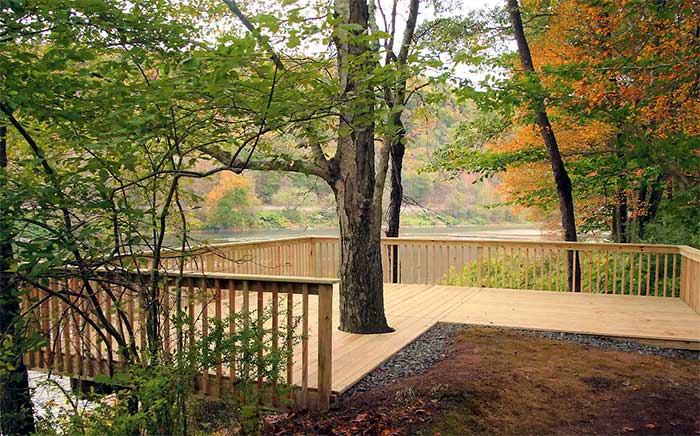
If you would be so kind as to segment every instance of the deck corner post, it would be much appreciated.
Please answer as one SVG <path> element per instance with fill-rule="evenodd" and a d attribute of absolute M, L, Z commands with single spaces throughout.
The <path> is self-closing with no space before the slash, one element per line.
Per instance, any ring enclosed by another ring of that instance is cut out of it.
<path fill-rule="evenodd" d="M 330 400 L 332 388 L 332 335 L 333 331 L 332 322 L 333 285 L 320 285 L 318 288 L 318 409 L 325 411 L 330 407 Z"/>

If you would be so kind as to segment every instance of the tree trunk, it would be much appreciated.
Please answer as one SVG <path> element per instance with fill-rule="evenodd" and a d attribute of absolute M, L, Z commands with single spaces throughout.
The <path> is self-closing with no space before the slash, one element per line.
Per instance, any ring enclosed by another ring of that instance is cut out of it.
<path fill-rule="evenodd" d="M 27 369 L 23 360 L 23 348 L 20 334 L 17 330 L 17 322 L 21 320 L 20 311 L 19 291 L 15 285 L 12 275 L 7 272 L 12 263 L 13 256 L 11 223 L 4 218 L 10 216 L 0 209 L 0 333 L 12 339 L 10 354 L 3 357 L 12 369 L 3 369 L 0 375 L 0 429 L 3 434 L 29 434 L 35 431 L 32 402 L 31 401 Z M 5 170 L 8 164 L 6 142 L 6 126 L 0 126 L 0 193 L 5 191 Z"/>
<path fill-rule="evenodd" d="M 373 222 L 374 211 L 362 204 L 371 202 L 368 198 L 366 201 L 353 199 L 354 195 L 340 182 L 335 186 L 339 187 L 336 193 L 340 226 L 340 249 L 341 253 L 340 274 L 340 330 L 355 333 L 383 333 L 392 331 L 385 319 L 383 293 L 383 277 L 381 255 L 380 234 Z"/>
<path fill-rule="evenodd" d="M 387 228 L 385 234 L 388 237 L 398 237 L 400 226 L 400 216 L 403 198 L 402 173 L 402 164 L 405 152 L 405 129 L 401 119 L 401 114 L 399 114 L 394 121 L 395 127 L 395 133 L 390 140 L 391 142 L 391 152 L 390 192 L 389 205 L 387 211 Z M 392 245 L 391 262 L 392 260 L 392 283 L 399 283 L 399 270 L 398 245 Z"/>
<path fill-rule="evenodd" d="M 663 187 L 663 176 L 659 176 L 655 183 L 651 185 L 647 210 L 645 214 L 640 217 L 638 230 L 639 234 L 639 239 L 643 239 L 645 235 L 646 224 L 647 224 L 654 220 L 658 211 L 663 195 L 664 190 Z"/>
<path fill-rule="evenodd" d="M 344 24 L 354 25 L 347 31 L 339 30 L 337 37 L 339 78 L 344 98 L 340 110 L 337 151 L 330 163 L 332 172 L 330 184 L 335 194 L 340 227 L 341 262 L 340 267 L 340 329 L 351 333 L 382 333 L 392 331 L 386 321 L 383 298 L 383 278 L 381 256 L 381 214 L 377 212 L 374 199 L 375 191 L 374 107 L 375 103 L 374 91 L 369 77 L 377 64 L 369 54 L 371 49 L 366 36 L 369 16 L 367 1 L 363 0 L 337 0 L 336 12 Z"/>
<path fill-rule="evenodd" d="M 402 176 L 402 163 L 405 152 L 405 146 L 403 143 L 405 131 L 401 122 L 399 120 L 401 133 L 396 135 L 392 140 L 391 149 L 391 170 L 390 174 L 391 188 L 389 201 L 389 205 L 387 211 L 387 228 L 385 234 L 388 237 L 398 237 L 400 226 L 400 215 L 403 197 Z"/>
<path fill-rule="evenodd" d="M 564 165 L 553 129 L 547 115 L 544 96 L 535 94 L 532 98 L 532 106 L 540 132 L 548 152 L 558 195 L 561 220 L 565 241 L 577 241 L 577 235 L 571 181 Z M 530 75 L 539 83 L 535 71 L 528 43 L 524 32 L 518 0 L 507 0 L 508 9 L 522 67 L 525 72 Z M 578 253 L 570 250 L 567 257 L 567 270 L 569 291 L 580 292 L 580 263 Z"/>
<path fill-rule="evenodd" d="M 627 235 L 627 222 L 628 218 L 626 194 L 622 188 L 618 187 L 616 191 L 615 201 L 613 213 L 612 228 L 612 236 L 614 241 L 620 243 L 628 242 Z"/>

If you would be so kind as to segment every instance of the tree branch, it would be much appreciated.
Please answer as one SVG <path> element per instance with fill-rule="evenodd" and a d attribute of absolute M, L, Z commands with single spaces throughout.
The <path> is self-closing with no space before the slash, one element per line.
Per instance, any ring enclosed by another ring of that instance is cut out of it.
<path fill-rule="evenodd" d="M 255 38 L 265 49 L 269 53 L 272 60 L 279 70 L 286 70 L 279 56 L 262 34 L 242 12 L 234 0 L 223 0 L 229 8 L 237 17 L 241 22 L 251 33 Z"/>

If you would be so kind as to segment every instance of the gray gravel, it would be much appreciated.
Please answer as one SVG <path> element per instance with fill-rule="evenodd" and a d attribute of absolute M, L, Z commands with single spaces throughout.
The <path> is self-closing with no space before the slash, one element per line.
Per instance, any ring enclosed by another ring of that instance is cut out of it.
<path fill-rule="evenodd" d="M 696 351 L 667 348 L 644 344 L 638 342 L 616 338 L 568 333 L 537 331 L 518 329 L 512 329 L 512 330 L 531 335 L 548 339 L 558 340 L 576 343 L 593 347 L 607 349 L 617 351 L 632 352 L 644 355 L 654 355 L 671 358 L 678 358 L 694 360 L 700 360 L 700 352 Z"/>
<path fill-rule="evenodd" d="M 348 398 L 356 394 L 386 385 L 406 377 L 422 373 L 428 369 L 435 363 L 445 357 L 451 340 L 457 332 L 461 331 L 467 326 L 460 324 L 438 323 L 394 355 L 359 381 L 342 395 L 343 398 Z"/>
<path fill-rule="evenodd" d="M 416 339 L 359 381 L 342 395 L 340 399 L 347 399 L 354 395 L 387 385 L 407 377 L 422 373 L 447 355 L 448 347 L 453 337 L 462 330 L 475 327 L 485 327 L 480 325 L 442 323 L 438 323 Z M 576 343 L 597 348 L 674 358 L 700 360 L 700 352 L 659 347 L 622 339 L 569 333 L 548 332 L 497 327 L 488 327 L 519 332 L 543 338 Z"/>

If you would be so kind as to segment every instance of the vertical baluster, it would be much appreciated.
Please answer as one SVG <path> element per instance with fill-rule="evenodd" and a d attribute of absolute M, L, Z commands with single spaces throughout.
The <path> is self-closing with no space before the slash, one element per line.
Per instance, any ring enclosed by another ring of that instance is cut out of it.
<path fill-rule="evenodd" d="M 206 277 L 199 280 L 201 311 L 202 338 L 208 336 L 208 326 L 209 318 L 208 312 L 209 298 L 208 285 Z M 201 375 L 201 391 L 205 396 L 209 394 L 209 366 L 205 366 Z"/>
<path fill-rule="evenodd" d="M 278 339 L 279 335 L 279 296 L 278 285 L 275 281 L 271 283 L 272 297 L 272 302 L 271 306 L 272 314 L 272 335 L 271 348 L 273 354 L 277 354 L 279 347 Z M 273 380 L 273 405 L 277 406 L 278 401 L 277 394 L 277 380 Z M 326 246 L 326 250 L 328 250 L 328 246 Z"/>
<path fill-rule="evenodd" d="M 214 286 L 215 317 L 216 320 L 221 321 L 223 320 L 222 315 L 222 290 L 221 283 L 220 279 L 215 279 Z M 216 373 L 217 387 L 216 385 L 217 394 L 220 398 L 223 392 L 223 370 L 222 357 L 220 353 L 216 355 L 217 364 L 216 369 Z"/>
<path fill-rule="evenodd" d="M 302 291 L 302 404 L 304 408 L 308 407 L 308 396 L 309 354 L 308 335 L 309 307 L 309 290 L 307 284 L 303 284 Z"/>
<path fill-rule="evenodd" d="M 642 279 L 643 257 L 643 253 L 639 251 L 638 256 L 638 264 L 637 285 L 637 295 L 641 295 L 642 287 Z"/>
<path fill-rule="evenodd" d="M 596 251 L 596 293 L 601 293 L 600 285 L 601 281 L 601 253 L 598 249 L 598 251 Z"/>
<path fill-rule="evenodd" d="M 666 297 L 668 296 L 667 283 L 668 285 L 668 254 L 664 252 L 664 264 L 663 273 L 664 271 L 663 278 L 663 296 Z"/>
<path fill-rule="evenodd" d="M 229 302 L 228 306 L 229 328 L 229 332 L 232 337 L 236 334 L 236 322 L 237 318 L 236 311 L 236 281 L 228 279 L 228 298 Z M 236 369 L 237 363 L 235 354 L 230 356 L 229 369 L 229 378 L 232 389 L 236 379 Z"/>
<path fill-rule="evenodd" d="M 613 252 L 613 292 L 611 293 L 616 294 L 617 292 L 617 270 L 618 258 L 618 254 L 617 252 Z"/>
<path fill-rule="evenodd" d="M 621 252 L 620 254 L 621 258 L 621 277 L 620 294 L 625 294 L 625 283 L 626 271 L 625 252 Z"/>
<path fill-rule="evenodd" d="M 529 247 L 525 249 L 525 286 L 524 284 L 525 289 L 529 289 L 529 257 L 530 251 Z"/>
<path fill-rule="evenodd" d="M 171 312 L 171 283 L 170 279 L 164 283 L 163 288 L 164 295 L 160 298 L 163 306 L 163 325 L 162 334 L 164 350 L 166 354 L 170 354 L 171 350 L 170 320 Z"/>
<path fill-rule="evenodd" d="M 286 307 L 286 351 L 287 355 L 286 370 L 286 382 L 287 386 L 293 386 L 293 367 L 294 363 L 293 348 L 294 324 L 293 313 L 293 303 L 294 287 L 292 283 L 287 284 Z M 292 391 L 290 390 L 290 400 Z"/>
<path fill-rule="evenodd" d="M 649 295 L 651 294 L 650 287 L 651 265 L 651 253 L 647 253 L 646 258 L 647 258 L 646 269 L 646 283 L 645 294 L 643 295 Z"/>
<path fill-rule="evenodd" d="M 659 281 L 660 259 L 660 254 L 656 252 L 655 257 L 655 265 L 654 272 L 655 276 L 654 285 L 654 295 L 657 296 L 659 295 L 658 290 L 659 292 Z"/>
<path fill-rule="evenodd" d="M 635 274 L 634 275 L 635 267 L 634 265 L 635 261 L 635 253 L 633 252 L 629 252 L 628 255 L 630 260 L 629 267 L 629 287 L 628 289 L 629 295 L 633 295 L 634 284 L 634 280 Z"/>
<path fill-rule="evenodd" d="M 255 289 L 257 293 L 256 327 L 258 334 L 257 340 L 259 344 L 264 342 L 263 332 L 264 324 L 263 326 L 264 304 L 264 286 L 262 282 L 255 282 Z M 258 392 L 262 392 L 263 385 L 262 368 L 256 366 Z M 261 347 L 258 351 L 258 362 L 263 362 L 263 351 Z"/>
<path fill-rule="evenodd" d="M 71 327 L 70 323 L 71 317 L 71 310 L 69 304 L 61 300 L 61 306 L 62 312 L 61 316 L 63 327 L 62 329 L 63 337 L 62 341 L 64 349 L 63 362 L 62 369 L 66 371 L 70 374 L 74 373 L 73 361 L 73 357 L 71 335 Z M 73 287 L 71 285 L 73 280 L 67 280 L 63 283 L 66 289 L 72 291 Z"/>
<path fill-rule="evenodd" d="M 591 293 L 593 292 L 592 280 L 593 278 L 593 251 L 587 251 L 586 258 L 587 256 L 589 268 L 588 269 L 588 292 Z"/>
<path fill-rule="evenodd" d="M 59 298 L 51 296 L 49 300 L 51 303 L 51 314 L 53 331 L 52 342 L 49 344 L 55 352 L 55 354 L 52 353 L 51 364 L 56 366 L 61 373 L 63 369 L 62 333 L 61 318 L 62 320 L 61 305 L 61 301 Z M 49 287 L 53 292 L 57 292 L 58 288 L 58 285 L 55 279 L 50 279 Z"/>

